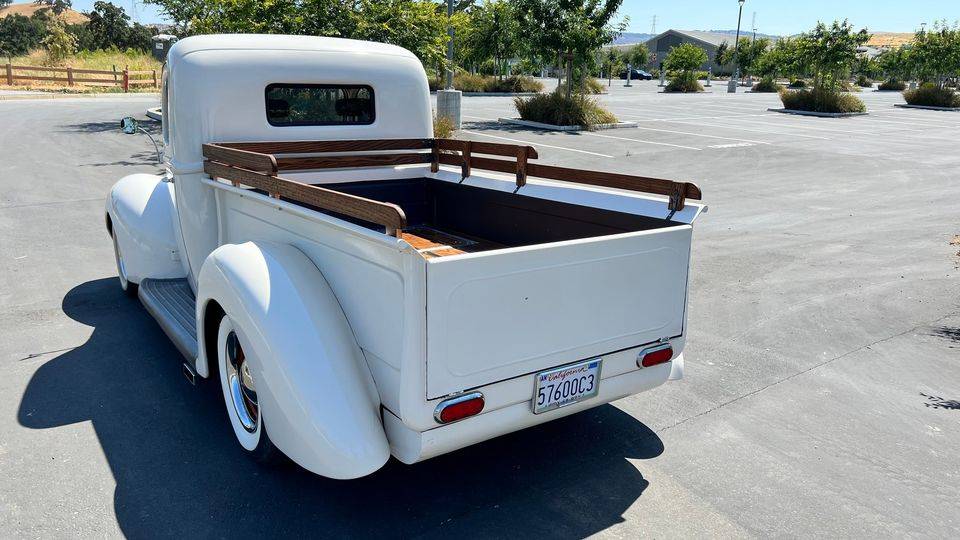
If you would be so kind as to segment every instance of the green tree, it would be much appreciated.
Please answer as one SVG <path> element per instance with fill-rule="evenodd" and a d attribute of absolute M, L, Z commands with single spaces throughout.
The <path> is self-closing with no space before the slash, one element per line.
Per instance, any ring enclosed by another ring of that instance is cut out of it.
<path fill-rule="evenodd" d="M 869 40 L 870 36 L 866 29 L 855 31 L 849 21 L 845 20 L 841 23 L 835 20 L 830 27 L 821 22 L 811 32 L 803 34 L 797 39 L 798 54 L 807 61 L 813 74 L 815 87 L 832 91 L 839 90 L 842 81 L 846 79 L 858 57 L 857 48 Z"/>
<path fill-rule="evenodd" d="M 754 62 L 753 71 L 762 77 L 774 78 L 783 76 L 798 78 L 806 74 L 806 66 L 805 59 L 799 55 L 796 39 L 784 38 L 779 40 L 771 47 L 763 52 Z"/>
<path fill-rule="evenodd" d="M 960 27 L 950 27 L 944 22 L 936 22 L 932 31 L 922 31 L 917 33 L 914 38 L 910 53 L 910 57 L 915 71 L 923 81 L 934 82 L 942 89 L 946 78 L 960 75 Z"/>
<path fill-rule="evenodd" d="M 625 57 L 625 61 L 633 67 L 638 69 L 644 66 L 649 62 L 650 56 L 650 52 L 645 44 L 637 44 L 627 50 Z"/>
<path fill-rule="evenodd" d="M 18 14 L 12 14 L 0 20 L 0 51 L 9 56 L 17 56 L 26 54 L 31 50 L 39 47 L 46 32 L 45 25 L 36 19 Z"/>
<path fill-rule="evenodd" d="M 358 9 L 354 12 L 356 19 L 356 26 L 352 38 L 394 44 L 405 48 L 417 55 L 424 64 L 435 66 L 445 65 L 446 46 L 448 39 L 446 31 L 446 16 L 438 14 L 438 5 L 426 0 L 360 0 Z"/>
<path fill-rule="evenodd" d="M 71 8 L 72 4 L 71 0 L 35 0 L 34 5 L 49 6 L 55 15 L 59 15 Z"/>
<path fill-rule="evenodd" d="M 130 19 L 122 7 L 106 1 L 99 0 L 95 2 L 93 11 L 88 13 L 89 21 L 86 26 L 90 34 L 90 43 L 83 46 L 93 49 L 104 49 L 112 47 L 122 48 L 127 46 L 128 36 L 130 31 L 129 26 Z"/>
<path fill-rule="evenodd" d="M 744 75 L 750 75 L 755 73 L 757 62 L 770 47 L 771 43 L 769 38 L 762 37 L 758 39 L 752 40 L 748 38 L 741 39 L 739 44 L 737 56 L 737 62 L 740 66 L 741 70 Z"/>
<path fill-rule="evenodd" d="M 0 8 L 3 8 L 11 4 L 12 2 L 12 0 L 0 0 Z"/>
<path fill-rule="evenodd" d="M 691 43 L 684 43 L 671 49 L 664 62 L 664 68 L 671 71 L 676 71 L 691 72 L 699 69 L 702 65 L 708 61 L 707 53 L 701 48 Z"/>
<path fill-rule="evenodd" d="M 493 0 L 488 1 L 472 10 L 471 15 L 472 28 L 467 42 L 472 50 L 475 60 L 483 61 L 489 59 L 493 59 L 497 74 L 501 79 L 506 70 L 506 62 L 515 56 L 520 51 L 519 23 L 508 0 Z"/>
<path fill-rule="evenodd" d="M 75 53 L 77 44 L 75 36 L 67 32 L 64 23 L 58 18 L 53 18 L 47 29 L 47 34 L 41 42 L 46 50 L 51 61 L 58 63 L 71 56 Z"/>
<path fill-rule="evenodd" d="M 890 81 L 906 81 L 912 78 L 912 74 L 913 68 L 911 56 L 911 47 L 907 44 L 894 49 L 889 49 L 880 53 L 875 59 L 883 76 Z"/>
<path fill-rule="evenodd" d="M 612 80 L 614 73 L 620 70 L 626 63 L 626 55 L 618 49 L 614 47 L 605 48 L 601 58 L 601 63 L 608 76 L 608 86 L 612 86 Z"/>
<path fill-rule="evenodd" d="M 592 60 L 594 51 L 615 39 L 626 27 L 626 20 L 615 24 L 613 20 L 623 0 L 517 0 L 513 3 L 521 25 L 521 32 L 532 48 L 537 48 L 543 51 L 552 51 L 565 61 L 567 73 L 566 95 L 570 98 L 574 85 L 574 63 Z"/>

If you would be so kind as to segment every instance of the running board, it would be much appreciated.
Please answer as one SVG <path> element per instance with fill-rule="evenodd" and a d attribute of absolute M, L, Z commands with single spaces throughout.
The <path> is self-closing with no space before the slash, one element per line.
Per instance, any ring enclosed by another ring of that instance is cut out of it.
<path fill-rule="evenodd" d="M 191 368 L 195 364 L 198 352 L 196 325 L 196 301 L 187 279 L 148 279 L 141 280 L 138 296 L 143 304 L 187 361 L 186 366 Z"/>

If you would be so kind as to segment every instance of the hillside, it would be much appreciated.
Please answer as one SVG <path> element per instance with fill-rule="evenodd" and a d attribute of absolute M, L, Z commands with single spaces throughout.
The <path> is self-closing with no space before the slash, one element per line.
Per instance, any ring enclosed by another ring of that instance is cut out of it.
<path fill-rule="evenodd" d="M 913 33 L 878 32 L 877 32 L 874 32 L 870 40 L 867 44 L 868 46 L 880 48 L 885 47 L 896 47 L 912 41 L 914 37 Z"/>
<path fill-rule="evenodd" d="M 0 19 L 4 18 L 10 15 L 17 14 L 29 17 L 38 11 L 51 9 L 47 5 L 37 5 L 32 2 L 27 3 L 20 3 L 12 4 L 4 8 L 0 8 Z M 72 10 L 67 10 L 61 15 L 67 24 L 80 24 L 88 22 L 87 16 L 79 12 Z"/>

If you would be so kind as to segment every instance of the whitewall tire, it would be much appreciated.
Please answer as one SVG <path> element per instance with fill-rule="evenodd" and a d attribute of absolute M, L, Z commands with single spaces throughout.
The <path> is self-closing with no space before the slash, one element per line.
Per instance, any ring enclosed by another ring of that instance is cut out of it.
<path fill-rule="evenodd" d="M 252 349 L 248 346 L 229 316 L 224 316 L 220 322 L 217 343 L 217 357 L 221 386 L 228 417 L 237 441 L 246 453 L 259 462 L 273 462 L 282 457 L 281 452 L 274 446 L 267 433 L 256 392 L 256 380 L 254 376 L 256 360 L 252 355 Z"/>
<path fill-rule="evenodd" d="M 122 290 L 129 296 L 133 297 L 137 297 L 137 293 L 138 285 L 128 280 L 126 273 L 124 260 L 119 248 L 118 242 L 115 231 L 111 236 L 113 243 L 116 264 L 118 276 Z"/>

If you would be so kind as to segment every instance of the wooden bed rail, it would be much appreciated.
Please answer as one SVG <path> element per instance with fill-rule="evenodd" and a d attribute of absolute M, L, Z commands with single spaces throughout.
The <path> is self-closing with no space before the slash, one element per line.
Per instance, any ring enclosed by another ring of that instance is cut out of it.
<path fill-rule="evenodd" d="M 355 197 L 346 212 L 337 198 L 330 193 L 345 196 L 338 192 L 284 179 L 278 176 L 281 171 L 429 164 L 432 172 L 438 171 L 440 164 L 460 166 L 462 180 L 471 175 L 474 168 L 516 175 L 516 191 L 525 186 L 528 176 L 668 196 L 668 208 L 672 211 L 683 210 L 686 199 L 701 199 L 701 191 L 695 184 L 655 178 L 544 165 L 529 162 L 538 158 L 536 150 L 531 146 L 448 139 L 416 139 L 250 142 L 228 142 L 203 145 L 203 154 L 209 164 L 216 164 L 217 176 L 236 182 L 228 175 L 235 169 L 259 174 L 252 180 L 264 176 L 279 180 L 282 188 L 289 190 L 296 186 L 304 186 L 325 192 L 322 198 L 326 205 L 303 201 L 325 209 L 381 224 L 390 229 L 401 229 L 405 221 L 402 210 L 396 205 Z M 376 211 L 360 211 L 378 205 Z M 312 192 L 315 202 L 320 192 Z M 497 159 L 485 156 L 493 156 L 511 159 Z M 383 206 L 393 208 L 389 212 Z M 279 192 L 279 196 L 289 196 Z"/>

